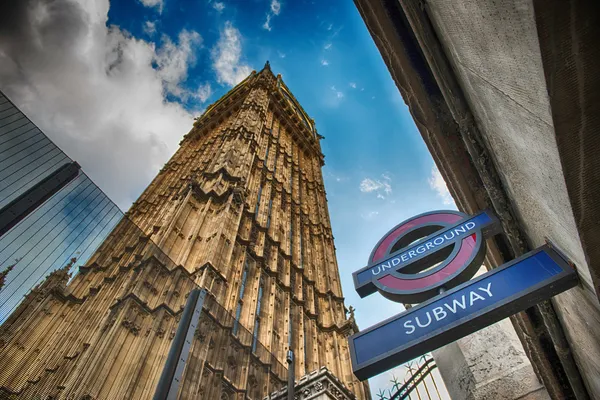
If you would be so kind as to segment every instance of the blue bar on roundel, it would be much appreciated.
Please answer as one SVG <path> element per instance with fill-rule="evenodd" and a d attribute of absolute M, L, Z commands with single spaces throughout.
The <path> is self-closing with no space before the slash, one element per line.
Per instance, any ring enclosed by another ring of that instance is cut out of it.
<path fill-rule="evenodd" d="M 394 367 L 474 332 L 553 296 L 576 285 L 578 281 L 576 273 L 557 252 L 548 246 L 542 246 L 536 250 L 461 285 L 445 293 L 354 335 L 349 338 L 353 369 L 356 376 L 363 380 Z"/>

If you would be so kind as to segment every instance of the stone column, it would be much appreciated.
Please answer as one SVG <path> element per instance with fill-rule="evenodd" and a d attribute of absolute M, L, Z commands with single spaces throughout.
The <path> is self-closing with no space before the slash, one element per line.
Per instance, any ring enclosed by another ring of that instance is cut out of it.
<path fill-rule="evenodd" d="M 509 319 L 505 319 L 433 352 L 433 356 L 452 400 L 480 400 L 484 399 L 505 400 L 517 399 L 522 400 L 546 400 L 550 398 L 544 386 L 540 383 Z"/>

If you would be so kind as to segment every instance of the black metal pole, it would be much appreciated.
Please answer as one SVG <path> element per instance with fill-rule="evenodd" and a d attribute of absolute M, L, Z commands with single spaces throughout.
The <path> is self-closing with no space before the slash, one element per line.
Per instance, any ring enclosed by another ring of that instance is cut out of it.
<path fill-rule="evenodd" d="M 288 374 L 288 400 L 294 400 L 295 384 L 295 367 L 294 354 L 291 349 L 287 351 Z"/>
<path fill-rule="evenodd" d="M 187 359 L 193 338 L 198 322 L 206 293 L 206 289 L 194 289 L 190 293 L 175 335 L 172 342 L 166 361 L 153 398 L 155 400 L 160 400 L 175 399 L 177 394 L 180 381 Z"/>

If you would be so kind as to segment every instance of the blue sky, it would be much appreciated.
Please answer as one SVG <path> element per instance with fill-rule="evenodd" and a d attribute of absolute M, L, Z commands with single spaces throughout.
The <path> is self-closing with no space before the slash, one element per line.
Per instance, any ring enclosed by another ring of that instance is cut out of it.
<path fill-rule="evenodd" d="M 260 70 L 268 59 L 275 74 L 279 73 L 316 124 L 325 157 L 324 175 L 346 304 L 355 306 L 358 325 L 365 328 L 400 311 L 401 307 L 376 294 L 361 300 L 353 289 L 351 273 L 364 266 L 372 247 L 388 229 L 417 213 L 454 206 L 402 98 L 352 1 L 250 0 L 246 1 L 162 0 L 57 0 L 52 7 L 38 0 L 30 0 L 36 6 L 22 12 L 28 14 L 9 42 L 0 42 L 0 87 L 34 122 L 71 157 L 81 163 L 87 174 L 125 211 L 175 151 L 182 136 L 190 130 L 194 118 L 254 69 Z M 372 380 L 373 389 L 387 384 L 388 375 Z"/>

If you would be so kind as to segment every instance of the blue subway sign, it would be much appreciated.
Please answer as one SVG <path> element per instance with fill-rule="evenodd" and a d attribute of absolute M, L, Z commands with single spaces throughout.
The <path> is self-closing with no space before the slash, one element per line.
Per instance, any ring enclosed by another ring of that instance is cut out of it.
<path fill-rule="evenodd" d="M 427 298 L 421 304 L 376 325 L 349 337 L 353 370 L 358 379 L 364 380 L 463 337 L 512 315 L 577 285 L 578 281 L 576 272 L 558 252 L 549 245 L 545 245 L 470 281 L 472 271 L 460 278 L 463 282 L 456 285 L 456 271 L 446 274 L 442 291 L 434 293 L 428 285 L 421 286 L 421 292 L 415 289 L 394 295 L 401 299 Z M 442 227 L 438 218 L 428 236 L 415 242 L 414 236 L 403 241 L 410 246 L 396 250 L 399 235 L 384 245 L 386 249 L 378 254 L 377 249 L 397 227 L 390 231 L 374 249 L 370 259 L 380 259 L 357 273 L 368 272 L 375 276 L 371 282 L 379 279 L 371 272 L 380 270 L 379 266 L 403 255 L 408 251 L 427 244 L 442 236 L 447 240 L 445 247 L 459 247 L 457 243 L 498 222 L 488 211 L 472 218 L 467 216 L 453 221 Z M 407 269 L 417 276 L 414 280 L 436 273 L 432 271 L 444 269 L 456 248 L 415 267 L 408 262 L 403 265 L 399 263 L 379 274 L 388 274 L 390 270 L 400 274 L 403 279 L 410 279 Z M 482 259 L 471 254 L 462 261 L 474 262 L 480 266 Z M 477 255 L 481 250 L 476 248 L 477 238 L 473 238 L 473 245 L 468 249 Z M 428 215 L 452 215 L 461 215 L 455 212 L 435 212 Z M 412 226 L 412 231 L 422 237 L 424 231 Z M 427 264 L 446 260 L 433 268 Z M 428 256 L 422 254 L 412 258 L 421 260 Z M 383 292 L 390 288 L 377 286 L 377 290 Z M 448 233 L 454 229 L 459 229 L 453 236 Z M 491 230 L 497 233 L 497 226 Z M 436 251 L 442 248 L 442 243 Z"/>

